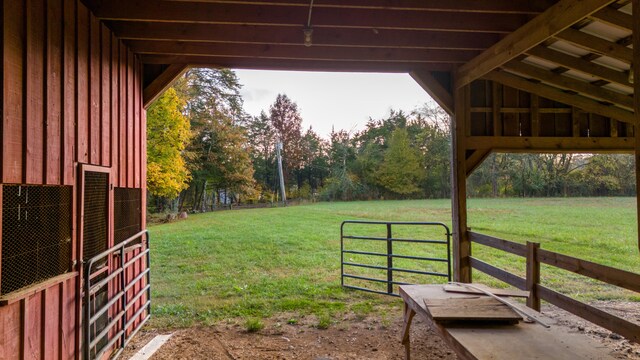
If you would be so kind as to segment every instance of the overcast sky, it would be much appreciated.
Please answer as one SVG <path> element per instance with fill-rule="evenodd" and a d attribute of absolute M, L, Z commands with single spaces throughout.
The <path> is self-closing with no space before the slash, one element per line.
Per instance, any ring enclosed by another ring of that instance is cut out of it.
<path fill-rule="evenodd" d="M 429 98 L 426 92 L 407 74 L 336 73 L 311 72 L 235 70 L 243 87 L 241 91 L 244 101 L 244 108 L 250 115 L 257 116 L 263 109 L 268 115 L 269 107 L 275 100 L 278 93 L 283 93 L 297 103 L 303 119 L 303 129 L 305 130 L 311 125 L 319 135 L 326 137 L 330 134 L 332 126 L 337 130 L 362 129 L 370 117 L 377 119 L 385 117 L 391 108 L 408 112 L 425 103 Z"/>

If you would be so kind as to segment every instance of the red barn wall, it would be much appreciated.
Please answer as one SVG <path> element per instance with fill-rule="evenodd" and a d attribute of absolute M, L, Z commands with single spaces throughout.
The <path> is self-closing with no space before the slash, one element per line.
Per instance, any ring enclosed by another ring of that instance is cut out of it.
<path fill-rule="evenodd" d="M 142 188 L 142 214 L 145 214 L 145 159 L 146 122 L 141 97 L 142 65 L 134 54 L 78 0 L 3 0 L 2 7 L 2 73 L 1 184 L 65 185 L 73 186 L 76 199 L 79 193 L 77 183 L 79 164 L 89 164 L 111 168 L 113 187 Z M 26 358 L 67 359 L 77 356 L 78 345 L 78 275 L 58 283 L 52 284 L 8 305 L 0 306 L 0 359 Z M 74 213 L 73 258 L 79 261 L 77 238 L 77 214 Z M 145 267 L 141 260 L 138 271 Z"/>

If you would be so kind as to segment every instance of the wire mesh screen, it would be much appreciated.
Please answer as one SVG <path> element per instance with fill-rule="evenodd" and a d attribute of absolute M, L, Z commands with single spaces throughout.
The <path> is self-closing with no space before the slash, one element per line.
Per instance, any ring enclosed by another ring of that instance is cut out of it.
<path fill-rule="evenodd" d="M 33 284 L 66 273 L 70 268 L 71 242 L 72 196 L 72 188 L 68 186 L 37 186 L 3 185 L 2 190 L 2 241 L 1 294 L 4 295 Z"/>
<path fill-rule="evenodd" d="M 117 245 L 141 231 L 141 189 L 119 188 L 115 188 L 114 195 L 114 243 Z"/>
<path fill-rule="evenodd" d="M 87 261 L 106 250 L 108 245 L 107 240 L 107 228 L 108 196 L 109 176 L 107 173 L 93 172 L 85 172 L 84 194 L 83 235 L 83 261 Z"/>

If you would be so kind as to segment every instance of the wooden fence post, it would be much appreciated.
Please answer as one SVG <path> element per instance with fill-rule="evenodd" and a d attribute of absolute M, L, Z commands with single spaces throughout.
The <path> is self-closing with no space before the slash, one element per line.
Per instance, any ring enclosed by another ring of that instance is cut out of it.
<path fill-rule="evenodd" d="M 537 258 L 537 251 L 540 247 L 540 243 L 527 242 L 526 263 L 526 290 L 529 291 L 529 296 L 527 300 L 527 306 L 539 312 L 541 303 L 539 295 L 537 290 L 537 286 L 540 282 L 540 263 Z"/>

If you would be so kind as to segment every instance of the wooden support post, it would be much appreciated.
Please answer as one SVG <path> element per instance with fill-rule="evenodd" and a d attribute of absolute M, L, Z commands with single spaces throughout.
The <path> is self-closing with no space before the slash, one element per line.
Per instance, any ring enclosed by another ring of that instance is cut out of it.
<path fill-rule="evenodd" d="M 493 126 L 493 136 L 502 136 L 503 132 L 502 125 L 502 116 L 500 111 L 502 104 L 502 94 L 500 86 L 497 82 L 492 81 L 492 104 Z"/>
<path fill-rule="evenodd" d="M 634 134 L 636 141 L 635 147 L 636 171 L 636 188 L 637 190 L 640 183 L 640 133 L 639 129 L 640 123 L 640 0 L 632 0 L 633 22 L 633 59 L 632 68 L 634 79 L 634 110 L 635 124 Z M 640 251 L 640 196 L 637 196 L 637 206 L 638 228 L 639 233 L 638 246 Z"/>
<path fill-rule="evenodd" d="M 463 87 L 455 90 L 454 99 L 455 116 L 453 117 L 452 146 L 452 213 L 453 235 L 453 249 L 454 279 L 458 282 L 471 282 L 472 278 L 470 262 L 471 249 L 471 245 L 468 238 L 467 227 L 466 180 L 467 175 L 466 166 L 466 138 L 467 130 L 465 129 L 468 123 L 469 104 L 468 99 L 465 95 L 467 94 L 469 85 Z"/>
<path fill-rule="evenodd" d="M 531 94 L 530 98 L 531 116 L 531 136 L 535 137 L 539 136 L 540 124 L 539 101 L 539 96 L 535 94 Z"/>
<path fill-rule="evenodd" d="M 537 311 L 540 311 L 540 298 L 537 290 L 537 286 L 540 282 L 540 263 L 537 258 L 537 252 L 540 246 L 540 243 L 527 242 L 526 263 L 526 290 L 529 291 L 529 296 L 527 300 L 527 306 Z"/>

